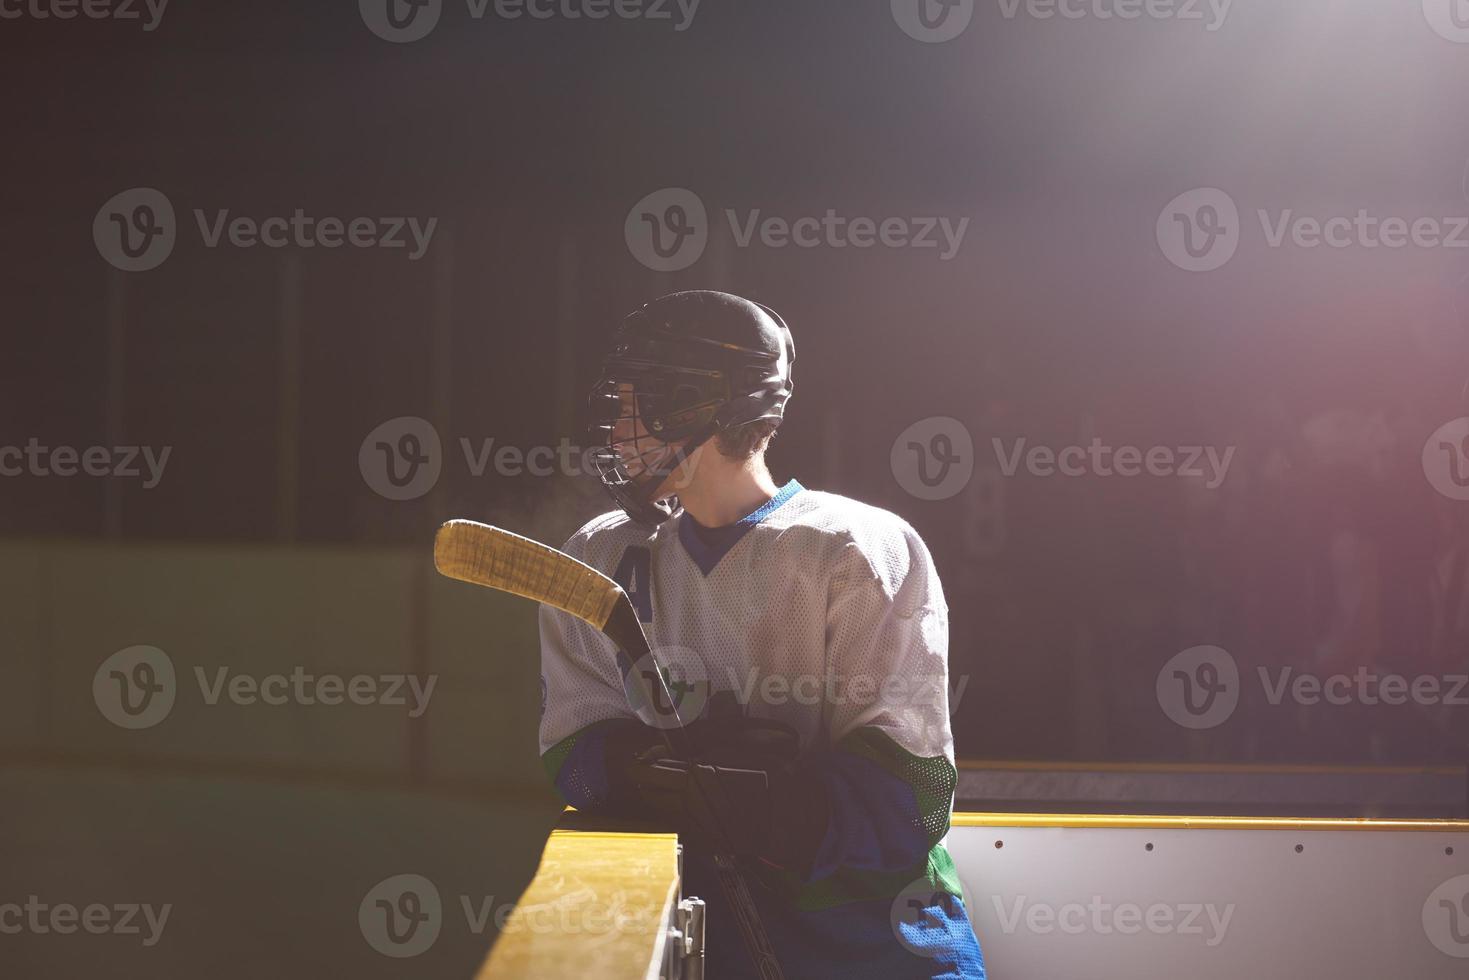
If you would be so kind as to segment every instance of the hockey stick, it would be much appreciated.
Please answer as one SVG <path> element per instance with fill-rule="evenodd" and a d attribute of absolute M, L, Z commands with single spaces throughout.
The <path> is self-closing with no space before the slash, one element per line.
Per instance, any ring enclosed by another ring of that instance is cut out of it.
<path fill-rule="evenodd" d="M 672 695 L 628 597 L 620 585 L 602 573 L 567 554 L 503 529 L 466 520 L 445 522 L 436 535 L 434 554 L 436 569 L 447 577 L 510 593 L 548 605 L 583 620 L 606 635 L 635 664 L 645 657 L 652 659 L 653 671 L 631 671 L 646 704 L 663 703 L 673 707 L 677 728 L 660 730 L 670 749 L 681 758 L 692 760 L 688 739 Z M 721 887 L 748 953 L 752 957 L 762 980 L 785 980 L 743 875 L 732 854 L 726 852 L 713 855 Z M 701 792 L 709 791 L 704 782 L 695 780 Z M 706 797 L 704 803 L 712 808 L 715 802 Z"/>

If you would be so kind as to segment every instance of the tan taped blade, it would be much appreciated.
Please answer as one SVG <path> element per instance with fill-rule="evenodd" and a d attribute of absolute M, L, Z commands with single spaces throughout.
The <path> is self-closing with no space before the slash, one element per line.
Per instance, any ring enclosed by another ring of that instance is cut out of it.
<path fill-rule="evenodd" d="M 566 554 L 506 530 L 466 520 L 455 520 L 445 523 L 436 534 L 434 554 L 438 572 L 454 579 L 511 593 L 549 605 L 584 620 L 600 630 L 604 627 L 622 592 L 619 584 L 591 567 Z"/>

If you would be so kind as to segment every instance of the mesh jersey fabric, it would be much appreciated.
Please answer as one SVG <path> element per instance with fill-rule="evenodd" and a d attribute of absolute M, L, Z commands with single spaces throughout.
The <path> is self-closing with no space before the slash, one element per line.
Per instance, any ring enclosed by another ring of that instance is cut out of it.
<path fill-rule="evenodd" d="M 773 500 L 736 525 L 707 532 L 684 513 L 652 529 L 631 522 L 619 511 L 597 517 L 575 533 L 562 549 L 618 580 L 634 604 L 686 723 L 705 711 L 728 710 L 788 724 L 799 734 L 803 766 L 822 781 L 831 805 L 831 823 L 808 876 L 761 868 L 761 904 L 786 926 L 813 916 L 801 929 L 771 929 L 779 953 L 818 971 L 841 960 L 843 977 L 866 976 L 831 944 L 862 950 L 878 976 L 983 977 L 980 955 L 961 902 L 958 879 L 941 841 L 948 829 L 956 773 L 948 718 L 947 607 L 931 557 L 917 532 L 891 512 L 791 482 Z M 579 809 L 594 810 L 608 801 L 601 732 L 611 720 L 639 716 L 646 722 L 668 724 L 626 692 L 618 652 L 603 634 L 566 613 L 542 606 L 540 613 L 544 702 L 540 733 L 543 761 L 561 793 Z M 893 903 L 916 882 L 936 896 L 906 928 L 922 948 L 907 940 Z M 711 904 L 710 929 L 715 928 L 719 895 L 700 893 Z M 742 976 L 733 961 L 722 969 Z"/>

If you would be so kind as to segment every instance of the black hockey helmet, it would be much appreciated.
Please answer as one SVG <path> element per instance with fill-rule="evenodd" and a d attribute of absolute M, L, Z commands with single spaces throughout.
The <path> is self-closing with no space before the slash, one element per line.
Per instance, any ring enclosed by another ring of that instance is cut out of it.
<path fill-rule="evenodd" d="M 783 319 L 770 308 L 728 293 L 698 290 L 668 294 L 631 313 L 620 324 L 591 397 L 592 465 L 614 500 L 632 519 L 649 526 L 660 524 L 676 511 L 676 501 L 651 499 L 661 484 L 693 451 L 716 434 L 762 419 L 780 421 L 792 390 L 793 338 Z M 618 421 L 633 423 L 636 434 L 619 440 L 615 430 Z"/>

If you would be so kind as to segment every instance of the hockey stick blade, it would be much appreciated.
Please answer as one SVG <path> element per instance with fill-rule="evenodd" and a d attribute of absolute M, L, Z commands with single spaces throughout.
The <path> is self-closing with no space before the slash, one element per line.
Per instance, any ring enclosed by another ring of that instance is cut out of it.
<path fill-rule="evenodd" d="M 609 637 L 634 663 L 651 652 L 630 601 L 621 586 L 606 575 L 563 552 L 503 529 L 467 520 L 452 520 L 441 526 L 435 538 L 434 557 L 437 570 L 446 577 L 510 593 L 557 608 L 588 623 Z"/>

